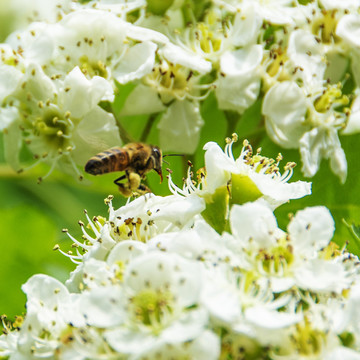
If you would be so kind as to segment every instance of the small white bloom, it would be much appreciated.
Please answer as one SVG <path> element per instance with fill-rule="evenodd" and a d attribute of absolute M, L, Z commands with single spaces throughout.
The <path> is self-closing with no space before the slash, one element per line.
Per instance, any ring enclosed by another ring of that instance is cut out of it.
<path fill-rule="evenodd" d="M 114 288 L 108 290 L 99 288 L 84 295 L 83 313 L 89 323 L 98 326 L 112 328 L 105 331 L 104 337 L 113 348 L 120 353 L 136 356 L 140 356 L 154 350 L 165 351 L 167 344 L 179 345 L 184 342 L 195 340 L 204 333 L 208 318 L 204 309 L 192 307 L 198 303 L 201 290 L 201 276 L 197 264 L 186 261 L 175 255 L 155 252 L 138 256 L 131 261 L 125 270 L 122 291 L 118 291 Z"/>
<path fill-rule="evenodd" d="M 287 164 L 284 174 L 280 174 L 278 165 L 281 157 L 277 158 L 277 163 L 273 160 L 262 156 L 258 153 L 253 155 L 252 150 L 248 143 L 245 143 L 238 158 L 234 159 L 232 152 L 232 140 L 225 146 L 225 152 L 214 142 L 207 143 L 204 147 L 206 151 L 205 156 L 206 177 L 202 181 L 202 192 L 212 193 L 221 186 L 226 186 L 232 178 L 232 186 L 235 186 L 235 180 L 234 176 L 239 176 L 238 180 L 249 180 L 248 186 L 251 186 L 251 190 L 258 193 L 257 198 L 263 196 L 274 208 L 291 199 L 300 198 L 311 193 L 311 184 L 300 181 L 291 184 L 287 183 L 291 176 L 293 171 L 294 164 Z"/>
<path fill-rule="evenodd" d="M 326 123 L 322 126 L 314 129 L 304 134 L 300 141 L 300 152 L 303 165 L 302 170 L 305 176 L 314 176 L 320 167 L 321 158 L 330 159 L 330 166 L 333 172 L 338 175 L 342 183 L 346 182 L 347 172 L 347 163 L 344 150 L 342 149 L 336 128 L 331 125 Z"/>
<path fill-rule="evenodd" d="M 7 112 L 2 110 L 4 116 L 11 114 L 15 127 L 21 127 L 22 131 L 8 131 L 9 136 L 5 137 L 5 144 L 6 154 L 15 154 L 11 164 L 15 169 L 18 165 L 17 157 L 21 146 L 21 138 L 23 138 L 37 160 L 35 164 L 42 161 L 51 165 L 50 173 L 55 166 L 61 167 L 64 172 L 81 176 L 75 164 L 82 165 L 95 153 L 120 143 L 120 139 L 114 117 L 100 108 L 98 104 L 102 98 L 112 96 L 112 89 L 108 82 L 104 79 L 96 76 L 89 81 L 76 66 L 65 78 L 64 81 L 54 81 L 47 77 L 39 65 L 35 64 L 27 67 L 21 86 L 9 101 L 14 101 L 20 115 L 14 119 L 15 111 L 8 108 Z M 15 136 L 19 140 L 13 141 Z"/>

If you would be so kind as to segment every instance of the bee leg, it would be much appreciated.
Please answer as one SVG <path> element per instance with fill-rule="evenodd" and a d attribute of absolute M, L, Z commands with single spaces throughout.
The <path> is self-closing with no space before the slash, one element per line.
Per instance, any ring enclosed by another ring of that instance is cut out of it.
<path fill-rule="evenodd" d="M 114 183 L 119 186 L 122 185 L 124 184 L 119 183 L 120 181 L 125 179 L 126 177 L 127 179 L 127 175 L 124 175 L 114 180 Z"/>
<path fill-rule="evenodd" d="M 127 172 L 126 174 L 114 180 L 114 182 L 118 187 L 119 192 L 125 197 L 129 197 L 132 195 L 133 191 L 130 186 L 129 175 Z M 127 181 L 123 183 L 120 182 L 125 179 L 126 179 L 127 179 Z"/>
<path fill-rule="evenodd" d="M 150 193 L 152 192 L 150 188 L 145 185 L 141 184 L 140 184 L 138 188 L 138 192 L 139 191 L 143 193 Z"/>

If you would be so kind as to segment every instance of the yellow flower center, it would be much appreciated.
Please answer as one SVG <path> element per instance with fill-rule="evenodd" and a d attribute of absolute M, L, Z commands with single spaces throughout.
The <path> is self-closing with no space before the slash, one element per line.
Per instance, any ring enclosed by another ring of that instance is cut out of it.
<path fill-rule="evenodd" d="M 167 317 L 167 314 L 172 313 L 172 304 L 174 299 L 172 294 L 168 291 L 164 291 L 151 289 L 146 289 L 136 294 L 132 299 L 133 313 L 136 320 L 144 325 L 152 327 L 154 332 L 161 331 L 160 329 Z"/>

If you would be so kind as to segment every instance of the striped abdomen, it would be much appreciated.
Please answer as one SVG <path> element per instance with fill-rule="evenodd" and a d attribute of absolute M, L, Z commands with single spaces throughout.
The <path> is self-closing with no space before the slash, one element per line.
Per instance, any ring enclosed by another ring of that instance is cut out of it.
<path fill-rule="evenodd" d="M 129 156 L 127 152 L 123 148 L 119 147 L 114 147 L 110 149 L 100 153 L 89 159 L 85 166 L 85 171 L 93 175 L 98 175 L 112 172 L 121 171 L 125 170 L 129 164 Z"/>

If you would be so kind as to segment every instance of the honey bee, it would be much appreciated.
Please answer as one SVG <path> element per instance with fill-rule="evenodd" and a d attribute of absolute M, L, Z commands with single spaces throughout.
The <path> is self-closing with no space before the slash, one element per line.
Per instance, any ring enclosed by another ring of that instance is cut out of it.
<path fill-rule="evenodd" d="M 149 171 L 154 170 L 158 173 L 162 182 L 163 178 L 162 173 L 162 153 L 159 147 L 142 143 L 130 143 L 122 147 L 114 147 L 99 153 L 88 160 L 85 166 L 85 171 L 90 174 L 95 175 L 101 175 L 107 173 L 121 171 L 125 171 L 124 175 L 113 181 L 118 187 L 121 194 L 126 197 L 130 196 L 135 192 L 143 193 L 151 191 L 145 185 L 141 184 L 141 181 Z M 125 182 L 120 182 L 125 179 Z"/>

